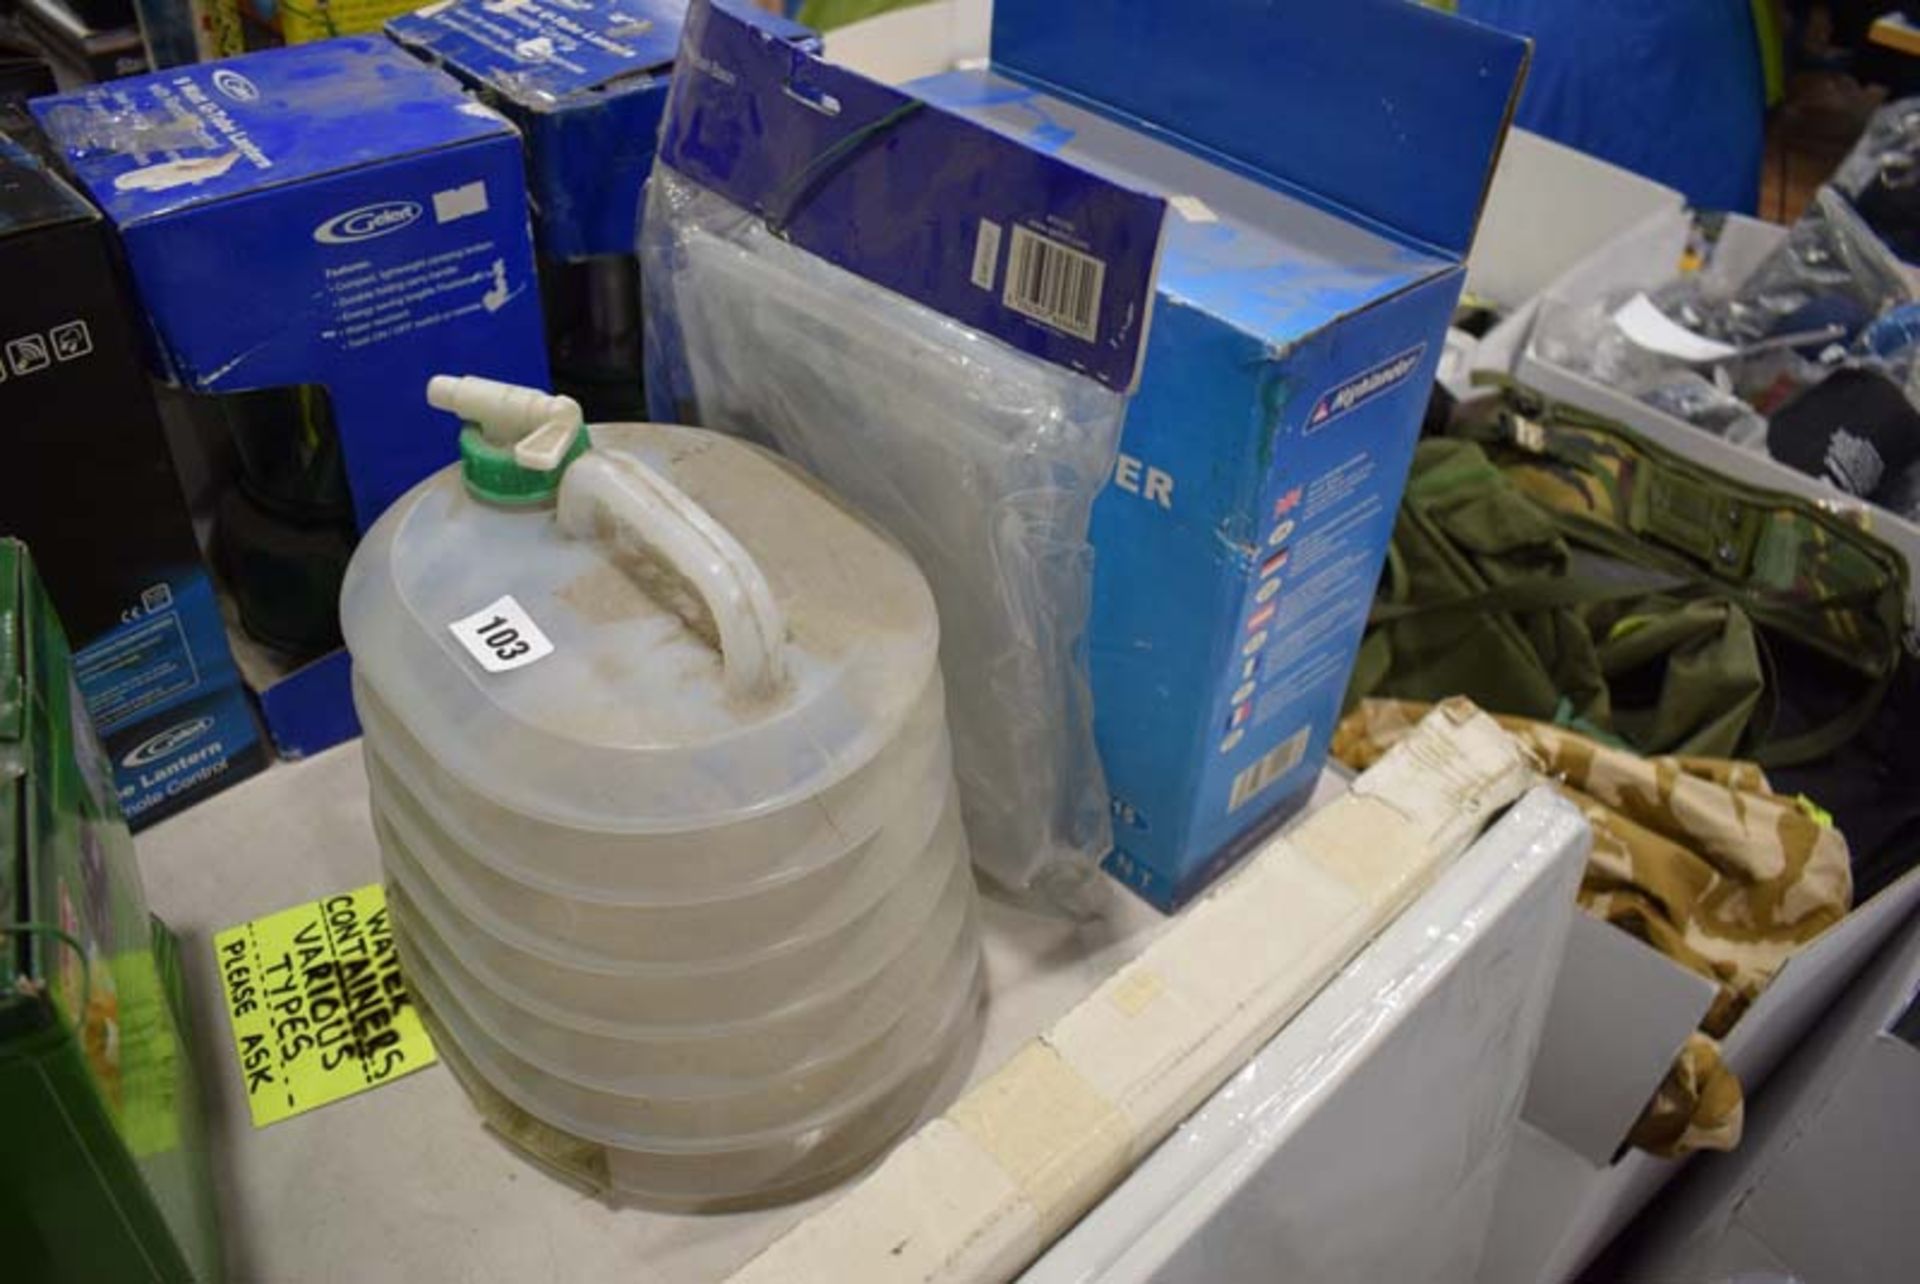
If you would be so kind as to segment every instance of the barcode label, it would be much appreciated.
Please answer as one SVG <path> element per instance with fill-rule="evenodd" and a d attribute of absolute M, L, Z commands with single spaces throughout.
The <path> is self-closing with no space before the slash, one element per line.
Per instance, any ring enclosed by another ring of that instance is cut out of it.
<path fill-rule="evenodd" d="M 1015 224 L 1012 230 L 1011 249 L 1003 296 L 1005 305 L 1018 313 L 1089 342 L 1097 341 L 1097 325 L 1105 268 L 1103 261 Z"/>
<path fill-rule="evenodd" d="M 1306 749 L 1311 729 L 1311 724 L 1302 727 L 1287 739 L 1236 775 L 1233 781 L 1228 802 L 1229 813 L 1237 810 L 1298 765 Z"/>
<path fill-rule="evenodd" d="M 981 219 L 978 228 L 971 271 L 971 281 L 973 285 L 990 293 L 994 290 L 994 286 L 1002 234 L 1000 225 L 990 220 Z"/>

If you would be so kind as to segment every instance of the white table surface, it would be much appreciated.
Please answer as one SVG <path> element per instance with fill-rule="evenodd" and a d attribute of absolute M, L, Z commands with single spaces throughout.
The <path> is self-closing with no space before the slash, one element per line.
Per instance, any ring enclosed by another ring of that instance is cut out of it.
<path fill-rule="evenodd" d="M 238 1284 L 289 1284 L 468 1281 L 698 1281 L 722 1278 L 834 1192 L 782 1209 L 726 1215 L 684 1215 L 608 1206 L 545 1175 L 487 1132 L 446 1068 L 436 1065 L 379 1088 L 257 1131 L 250 1122 L 210 943 L 213 933 L 246 919 L 380 879 L 357 741 L 299 763 L 282 764 L 136 837 L 150 907 L 182 937 L 230 1279 Z M 983 920 L 989 989 L 985 1029 L 968 1082 L 996 1068 L 1019 1044 L 1047 1027 L 1122 963 L 1139 953 L 1167 920 L 1118 888 L 1107 920 L 1082 926 L 987 900 Z M 1315 790 L 1316 807 L 1344 788 L 1328 773 Z"/>

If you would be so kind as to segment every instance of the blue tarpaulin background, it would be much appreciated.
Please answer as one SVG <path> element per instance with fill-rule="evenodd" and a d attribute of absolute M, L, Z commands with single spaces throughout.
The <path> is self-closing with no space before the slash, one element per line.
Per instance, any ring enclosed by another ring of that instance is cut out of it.
<path fill-rule="evenodd" d="M 1534 39 L 1533 64 L 1515 121 L 1519 125 L 1676 187 L 1697 207 L 1752 212 L 1757 208 L 1764 146 L 1764 74 L 1749 0 L 1606 0 L 1602 3 L 1577 3 L 1573 0 L 1458 0 L 1459 14 Z"/>

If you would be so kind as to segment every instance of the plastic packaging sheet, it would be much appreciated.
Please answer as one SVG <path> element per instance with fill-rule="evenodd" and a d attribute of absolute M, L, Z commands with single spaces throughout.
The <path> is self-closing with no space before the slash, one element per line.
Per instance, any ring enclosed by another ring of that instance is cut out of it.
<path fill-rule="evenodd" d="M 1920 179 L 1920 106 L 1920 98 L 1906 98 L 1887 104 L 1876 111 L 1846 157 L 1832 175 L 1832 183 L 1851 198 L 1857 198 L 1878 177 Z"/>
<path fill-rule="evenodd" d="M 938 605 L 957 772 L 976 864 L 1002 884 L 1084 912 L 1098 896 L 1097 864 L 1112 841 L 1105 786 L 1094 743 L 1083 643 L 1091 590 L 1090 508 L 1114 463 L 1125 400 L 1088 377 L 1042 362 L 790 245 L 739 206 L 656 165 L 640 237 L 647 317 L 647 385 L 653 415 L 745 434 L 793 458 L 902 541 L 927 574 Z"/>
<path fill-rule="evenodd" d="M 1920 98 L 1908 98 L 1885 105 L 1874 114 L 1854 147 L 1832 176 L 1832 184 L 1846 195 L 1886 242 L 1907 261 L 1920 261 Z"/>
<path fill-rule="evenodd" d="M 1912 300 L 1912 289 L 1898 260 L 1839 192 L 1825 187 L 1773 252 L 1727 297 L 1701 296 L 1695 313 L 1675 318 L 1692 329 L 1742 346 L 1777 335 L 1818 330 L 1823 325 L 1845 326 L 1847 338 L 1888 308 Z"/>
<path fill-rule="evenodd" d="M 1695 371 L 1679 369 L 1645 381 L 1636 391 L 1639 399 L 1655 408 L 1743 446 L 1764 450 L 1767 422 L 1732 390 Z"/>
<path fill-rule="evenodd" d="M 1513 807 L 1239 1072 L 1022 1277 L 1023 1284 L 1278 1279 L 1315 1284 L 1362 1280 L 1474 1281 L 1572 914 L 1590 833 L 1573 805 L 1538 787 Z"/>

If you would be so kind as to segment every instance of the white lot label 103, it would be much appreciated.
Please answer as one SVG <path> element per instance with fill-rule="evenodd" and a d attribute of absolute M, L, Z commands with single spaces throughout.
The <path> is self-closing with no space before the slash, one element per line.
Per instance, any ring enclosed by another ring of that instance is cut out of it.
<path fill-rule="evenodd" d="M 505 595 L 470 615 L 450 623 L 449 629 L 465 650 L 489 673 L 502 673 L 526 666 L 552 653 L 554 646 L 512 595 Z"/>

